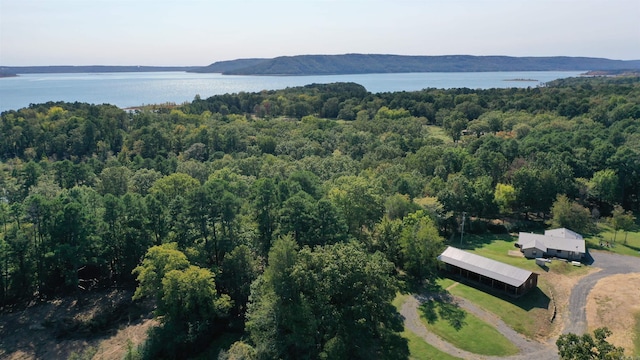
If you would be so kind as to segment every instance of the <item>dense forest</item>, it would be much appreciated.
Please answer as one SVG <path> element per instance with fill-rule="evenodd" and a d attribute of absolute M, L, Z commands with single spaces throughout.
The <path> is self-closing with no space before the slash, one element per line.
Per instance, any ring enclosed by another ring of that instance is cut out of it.
<path fill-rule="evenodd" d="M 466 218 L 465 232 L 508 232 L 537 229 L 552 220 L 580 231 L 596 231 L 586 221 L 558 218 L 562 205 L 593 220 L 640 212 L 640 78 L 632 77 L 559 80 L 544 87 L 477 90 L 455 89 L 371 94 L 355 83 L 317 84 L 283 90 L 219 95 L 172 107 L 154 106 L 128 111 L 107 104 L 47 103 L 1 113 L 0 131 L 0 308 L 11 309 L 29 302 L 82 293 L 113 286 L 135 289 L 134 299 L 153 299 L 161 324 L 139 352 L 149 358 L 195 357 L 224 333 L 235 333 L 238 339 L 220 358 L 301 359 L 407 358 L 407 343 L 400 335 L 403 325 L 390 301 L 406 282 L 427 282 L 437 275 L 436 257 Z"/>

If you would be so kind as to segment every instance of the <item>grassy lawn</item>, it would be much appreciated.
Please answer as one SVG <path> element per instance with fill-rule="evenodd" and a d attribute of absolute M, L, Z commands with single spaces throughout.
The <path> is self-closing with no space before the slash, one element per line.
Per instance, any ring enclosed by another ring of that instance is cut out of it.
<path fill-rule="evenodd" d="M 428 125 L 430 126 L 427 126 L 429 137 L 440 139 L 445 143 L 449 143 L 453 142 L 453 139 L 446 132 L 441 126 L 432 125 Z"/>
<path fill-rule="evenodd" d="M 588 266 L 576 267 L 564 261 L 553 261 L 543 268 L 535 264 L 534 260 L 519 257 L 509 256 L 507 251 L 518 250 L 514 245 L 518 238 L 510 235 L 469 235 L 464 236 L 462 247 L 458 241 L 453 241 L 452 246 L 461 247 L 473 253 L 540 274 L 538 282 L 538 288 L 520 298 L 515 299 L 497 294 L 491 294 L 467 285 L 459 284 L 449 290 L 452 294 L 469 300 L 480 307 L 499 316 L 505 323 L 518 332 L 530 338 L 544 336 L 548 328 L 550 294 L 555 284 L 547 278 L 546 274 L 555 274 L 572 277 L 586 274 L 592 269 Z M 444 290 L 452 285 L 453 281 L 449 279 L 441 279 L 438 283 Z"/>
<path fill-rule="evenodd" d="M 410 359 L 415 360 L 450 360 L 459 359 L 439 350 L 422 339 L 412 332 L 405 330 L 401 335 L 408 340 L 408 344 L 410 352 Z"/>
<path fill-rule="evenodd" d="M 441 351 L 428 343 L 409 330 L 405 330 L 401 335 L 408 340 L 408 344 L 410 352 L 410 359 L 417 360 L 436 360 L 441 359 L 448 360 L 459 359 Z M 399 311 L 409 295 L 398 293 L 392 303 Z"/>
<path fill-rule="evenodd" d="M 517 237 L 509 235 L 497 235 L 489 234 L 487 235 L 466 235 L 461 246 L 459 242 L 455 241 L 450 245 L 461 248 L 485 257 L 509 264 L 523 269 L 539 273 L 543 273 L 549 271 L 569 276 L 574 275 L 583 275 L 589 272 L 589 268 L 584 266 L 580 267 L 573 266 L 569 263 L 560 260 L 549 263 L 547 269 L 538 266 L 533 259 L 527 259 L 523 257 L 508 256 L 508 251 L 519 250 L 514 245 L 517 241 Z"/>
<path fill-rule="evenodd" d="M 429 321 L 421 313 L 421 319 L 429 331 L 435 333 L 446 341 L 459 348 L 476 354 L 500 356 L 505 356 L 518 353 L 518 348 L 493 327 L 472 314 L 467 312 L 462 309 L 455 310 L 460 314 L 464 314 L 464 318 L 454 314 L 455 320 L 453 323 L 442 318 L 439 311 L 427 316 Z M 422 305 L 430 305 L 426 303 Z"/>
<path fill-rule="evenodd" d="M 538 289 L 534 290 L 522 297 L 517 299 L 503 298 L 492 295 L 472 287 L 463 284 L 459 284 L 450 288 L 449 292 L 454 295 L 467 299 L 471 301 L 478 306 L 498 316 L 510 327 L 516 331 L 530 338 L 534 337 L 538 331 L 538 319 L 542 318 L 546 319 L 549 315 L 547 309 L 550 299 L 542 290 Z M 441 282 L 452 282 L 449 279 L 445 279 Z"/>
<path fill-rule="evenodd" d="M 625 245 L 625 231 L 618 231 L 615 243 L 613 242 L 614 232 L 611 228 L 603 224 L 599 224 L 600 233 L 594 236 L 590 236 L 585 239 L 587 243 L 587 248 L 594 249 L 604 250 L 619 254 L 625 255 L 636 256 L 640 257 L 640 232 L 628 232 Z M 607 242 L 609 243 L 609 247 L 606 246 Z M 600 246 L 601 242 L 604 246 Z"/>

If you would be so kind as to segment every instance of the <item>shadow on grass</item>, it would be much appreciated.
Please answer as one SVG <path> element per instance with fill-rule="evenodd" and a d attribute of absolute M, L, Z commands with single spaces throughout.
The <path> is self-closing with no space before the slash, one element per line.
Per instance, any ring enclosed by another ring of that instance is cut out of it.
<path fill-rule="evenodd" d="M 435 283 L 422 287 L 419 298 L 420 303 L 419 310 L 421 315 L 430 325 L 441 319 L 445 321 L 458 332 L 465 324 L 466 312 L 456 303 L 453 296 L 446 290 Z"/>
<path fill-rule="evenodd" d="M 640 252 L 640 247 L 633 246 L 629 244 L 620 243 L 620 244 L 618 245 L 623 246 L 635 251 Z"/>
<path fill-rule="evenodd" d="M 422 303 L 419 308 L 422 317 L 430 324 L 432 324 L 441 319 L 445 321 L 457 331 L 463 328 L 466 324 L 465 318 L 467 313 L 454 302 L 431 299 Z"/>
<path fill-rule="evenodd" d="M 524 310 L 529 311 L 535 308 L 548 309 L 551 300 L 538 286 L 525 294 L 519 297 L 513 297 L 501 291 L 499 291 L 488 286 L 464 278 L 454 277 L 449 278 L 458 282 L 501 299 L 519 307 Z M 474 299 L 467 299 L 472 301 Z"/>
<path fill-rule="evenodd" d="M 511 298 L 507 296 L 502 296 L 501 298 L 527 311 L 531 310 L 535 308 L 548 309 L 551 300 L 540 288 L 536 287 L 524 295 L 518 298 Z"/>
<path fill-rule="evenodd" d="M 437 285 L 437 280 L 441 278 L 441 277 L 438 271 L 437 273 L 431 274 L 427 276 L 425 281 L 418 281 L 410 276 L 406 274 L 398 274 L 398 278 L 400 281 L 399 289 L 401 293 L 408 294 L 420 294 L 424 293 L 435 294 L 445 291 L 438 283 Z"/>
<path fill-rule="evenodd" d="M 549 267 L 545 265 L 543 265 L 537 264 L 539 268 L 541 268 L 543 271 L 548 272 L 549 272 Z"/>

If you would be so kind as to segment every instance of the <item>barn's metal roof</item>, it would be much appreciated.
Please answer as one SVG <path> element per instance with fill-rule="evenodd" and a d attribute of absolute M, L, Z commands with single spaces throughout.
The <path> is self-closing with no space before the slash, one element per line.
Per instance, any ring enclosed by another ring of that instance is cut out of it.
<path fill-rule="evenodd" d="M 443 262 L 502 282 L 513 286 L 518 287 L 525 283 L 533 273 L 523 269 L 478 255 L 449 246 L 437 259 Z"/>

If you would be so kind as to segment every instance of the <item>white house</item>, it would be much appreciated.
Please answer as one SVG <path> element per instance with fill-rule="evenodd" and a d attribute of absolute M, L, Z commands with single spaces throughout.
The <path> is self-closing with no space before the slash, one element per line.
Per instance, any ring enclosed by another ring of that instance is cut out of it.
<path fill-rule="evenodd" d="M 585 241 L 581 235 L 575 232 L 565 228 L 559 228 L 557 229 L 547 230 L 544 235 L 530 233 L 520 232 L 517 245 L 527 258 L 554 257 L 562 258 L 570 260 L 582 260 L 586 252 L 586 248 Z"/>

